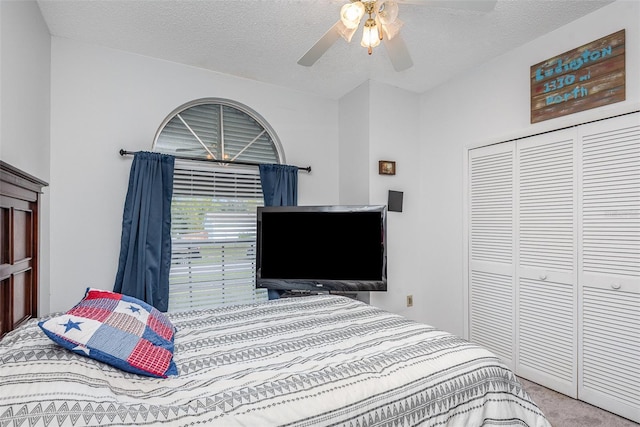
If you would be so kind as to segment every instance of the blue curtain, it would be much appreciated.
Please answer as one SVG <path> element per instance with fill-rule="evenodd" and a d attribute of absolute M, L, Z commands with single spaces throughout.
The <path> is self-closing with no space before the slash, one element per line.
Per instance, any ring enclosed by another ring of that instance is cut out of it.
<path fill-rule="evenodd" d="M 298 168 L 294 166 L 274 164 L 262 164 L 259 166 L 260 172 L 261 184 L 264 197 L 264 202 L 265 206 L 297 206 L 297 190 Z M 268 289 L 268 299 L 279 299 L 281 291 Z"/>
<path fill-rule="evenodd" d="M 173 187 L 174 157 L 158 153 L 137 152 L 133 160 L 129 180 L 129 185 L 125 202 L 122 224 L 121 247 L 119 262 L 114 288 L 114 292 L 122 293 L 142 300 L 152 305 L 161 311 L 166 312 L 168 308 L 169 276 L 171 253 L 171 203 Z"/>
<path fill-rule="evenodd" d="M 261 184 L 264 197 L 264 202 L 265 206 L 297 206 L 297 200 L 298 167 L 294 166 L 275 164 L 262 164 L 259 166 L 260 172 Z"/>

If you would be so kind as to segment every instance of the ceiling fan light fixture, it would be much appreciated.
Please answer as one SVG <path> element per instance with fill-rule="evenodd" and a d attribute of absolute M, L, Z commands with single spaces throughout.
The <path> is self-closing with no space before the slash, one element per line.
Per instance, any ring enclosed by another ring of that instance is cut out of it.
<path fill-rule="evenodd" d="M 369 55 L 373 54 L 372 53 L 372 49 L 380 44 L 380 36 L 379 29 L 374 19 L 369 18 L 365 23 L 363 31 L 363 35 L 361 43 L 361 46 L 368 48 Z"/>
<path fill-rule="evenodd" d="M 399 72 L 409 69 L 414 65 L 404 39 L 399 32 L 404 23 L 399 18 L 398 3 L 423 4 L 430 6 L 450 7 L 454 9 L 467 9 L 482 12 L 488 12 L 496 7 L 497 0 L 449 0 L 445 1 L 435 0 L 342 0 L 348 3 L 340 9 L 340 19 L 298 60 L 298 64 L 305 66 L 311 66 L 341 37 L 350 42 L 365 14 L 368 15 L 363 33 L 361 44 L 367 49 L 370 56 L 373 48 L 383 42 L 394 69 Z"/>
<path fill-rule="evenodd" d="M 341 9 L 340 16 L 342 22 L 347 28 L 352 29 L 356 29 L 359 25 L 362 18 L 365 12 L 365 8 L 361 1 L 357 1 L 343 5 Z"/>

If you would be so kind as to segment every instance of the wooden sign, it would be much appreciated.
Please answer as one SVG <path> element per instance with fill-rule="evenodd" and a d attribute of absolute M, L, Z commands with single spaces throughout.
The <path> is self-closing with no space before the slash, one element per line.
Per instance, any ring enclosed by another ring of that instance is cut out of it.
<path fill-rule="evenodd" d="M 618 102 L 625 100 L 625 29 L 617 32 L 532 66 L 530 71 L 531 87 L 531 123 L 538 122 Z"/>

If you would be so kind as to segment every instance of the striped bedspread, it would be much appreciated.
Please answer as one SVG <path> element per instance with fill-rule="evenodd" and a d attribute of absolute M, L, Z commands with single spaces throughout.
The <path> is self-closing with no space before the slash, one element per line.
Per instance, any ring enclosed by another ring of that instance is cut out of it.
<path fill-rule="evenodd" d="M 0 343 L 0 426 L 168 425 L 237 426 L 412 426 L 550 426 L 541 412 L 524 391 L 514 374 L 492 354 L 455 336 L 345 297 L 327 295 L 284 299 L 258 304 L 169 314 L 177 329 L 174 358 L 180 375 L 166 379 L 154 379 L 124 372 L 61 348 L 49 340 L 33 321 L 10 333 Z"/>

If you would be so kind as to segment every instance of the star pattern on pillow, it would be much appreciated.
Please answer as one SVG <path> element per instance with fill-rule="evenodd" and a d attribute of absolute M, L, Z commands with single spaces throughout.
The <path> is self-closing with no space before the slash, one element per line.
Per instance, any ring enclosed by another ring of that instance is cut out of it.
<path fill-rule="evenodd" d="M 81 331 L 80 324 L 85 323 L 83 322 L 77 321 L 79 322 L 75 322 L 70 319 L 68 319 L 66 324 L 60 324 L 61 326 L 65 326 L 65 333 L 70 331 L 72 329 L 76 329 L 79 331 Z"/>
<path fill-rule="evenodd" d="M 132 305 L 131 305 L 127 308 L 133 313 L 138 313 L 140 312 L 140 308 L 136 307 Z"/>

